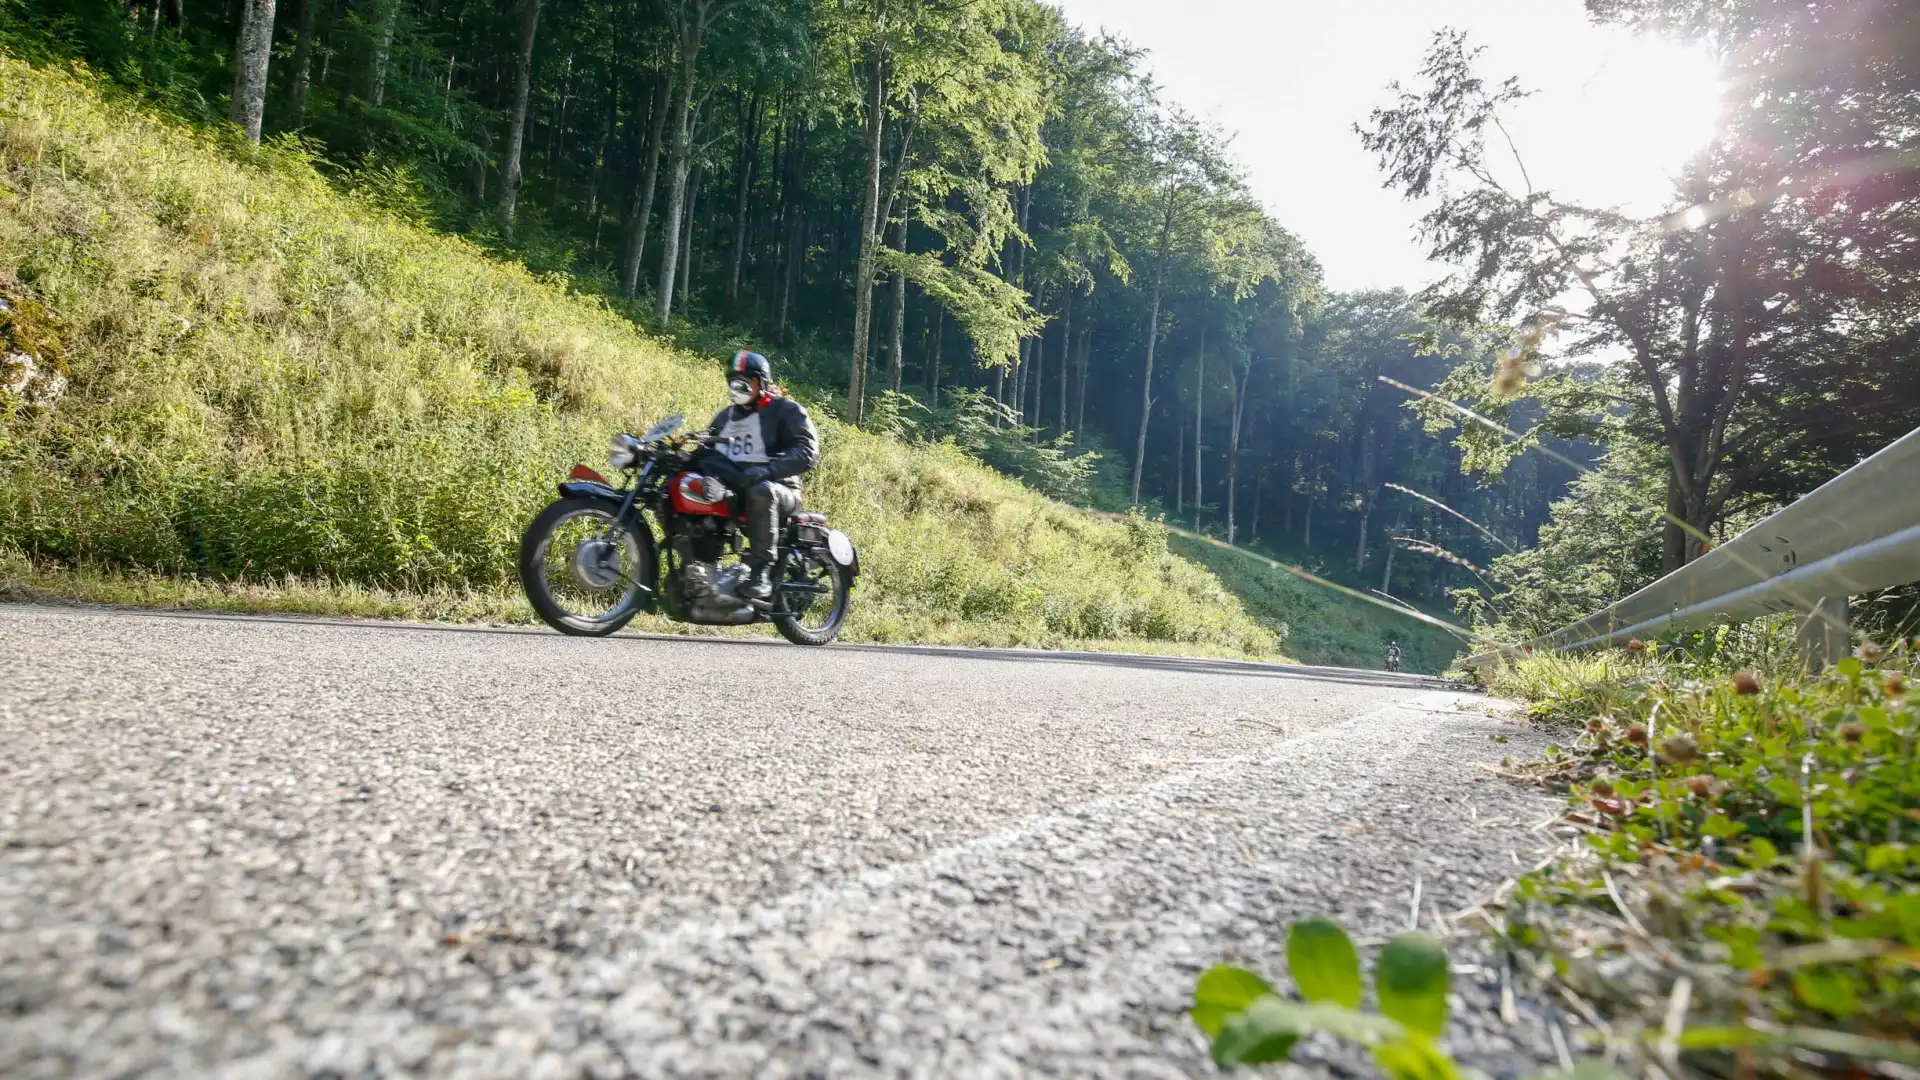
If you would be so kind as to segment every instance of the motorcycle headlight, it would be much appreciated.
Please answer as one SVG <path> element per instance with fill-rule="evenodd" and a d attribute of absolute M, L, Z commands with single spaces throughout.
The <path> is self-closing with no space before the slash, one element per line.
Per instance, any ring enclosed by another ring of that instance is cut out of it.
<path fill-rule="evenodd" d="M 630 468 L 637 459 L 637 443 L 628 435 L 620 434 L 613 437 L 609 449 L 609 463 L 615 468 Z"/>

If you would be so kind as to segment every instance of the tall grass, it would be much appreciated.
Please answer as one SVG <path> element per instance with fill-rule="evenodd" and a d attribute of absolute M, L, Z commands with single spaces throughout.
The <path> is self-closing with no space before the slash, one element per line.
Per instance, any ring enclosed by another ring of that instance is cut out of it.
<path fill-rule="evenodd" d="M 1172 550 L 1211 569 L 1243 603 L 1256 620 L 1283 639 L 1288 654 L 1304 662 L 1366 668 L 1381 668 L 1389 641 L 1400 642 L 1403 671 L 1437 673 L 1447 670 L 1465 644 L 1451 633 L 1391 611 L 1388 606 L 1366 603 L 1277 571 L 1262 562 L 1200 542 L 1175 537 Z"/>
<path fill-rule="evenodd" d="M 599 460 L 610 433 L 677 411 L 702 419 L 722 402 L 718 369 L 667 346 L 600 302 L 382 207 L 379 197 L 337 189 L 292 142 L 252 150 L 220 133 L 167 120 L 81 75 L 37 68 L 0 54 L 0 297 L 35 300 L 56 321 L 69 387 L 51 406 L 0 396 L 0 545 L 39 563 L 230 580 L 295 577 L 400 592 L 510 593 L 516 538 L 569 462 Z M 1087 639 L 1169 642 L 1264 654 L 1278 644 L 1209 573 L 1169 553 L 1162 529 L 1095 522 L 997 475 L 952 447 L 907 445 L 823 419 L 826 462 L 808 482 L 807 499 L 857 538 L 865 569 L 851 633 L 870 638 L 1058 644 Z"/>
<path fill-rule="evenodd" d="M 1596 1021 L 1587 1035 L 1632 1074 L 1739 1076 L 1908 1076 L 1920 1065 L 1920 858 L 1914 857 L 1920 833 L 1920 712 L 1911 689 L 1920 666 L 1912 643 L 1866 641 L 1816 676 L 1791 657 L 1792 624 L 1777 619 L 1730 634 L 1706 635 L 1713 648 L 1529 657 L 1495 675 L 1493 690 L 1532 699 L 1537 711 L 1565 721 L 1546 760 L 1516 767 L 1568 796 L 1559 830 L 1578 837 L 1549 864 L 1519 880 L 1490 923 L 1506 937 L 1519 966 Z M 1741 660 L 1761 661 L 1754 669 L 1727 670 Z"/>

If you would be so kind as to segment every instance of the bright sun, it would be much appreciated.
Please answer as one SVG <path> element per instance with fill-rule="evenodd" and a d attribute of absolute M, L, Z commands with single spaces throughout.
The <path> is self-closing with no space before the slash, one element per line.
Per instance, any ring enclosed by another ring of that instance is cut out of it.
<path fill-rule="evenodd" d="M 1702 51 L 1667 41 L 1621 34 L 1586 72 L 1572 94 L 1556 95 L 1556 114 L 1542 133 L 1551 141 L 1556 166 L 1551 183 L 1582 200 L 1624 206 L 1640 212 L 1654 212 L 1671 199 L 1673 178 L 1712 137 L 1719 121 L 1722 87 L 1716 67 Z M 1531 115 L 1534 125 L 1548 118 Z"/>

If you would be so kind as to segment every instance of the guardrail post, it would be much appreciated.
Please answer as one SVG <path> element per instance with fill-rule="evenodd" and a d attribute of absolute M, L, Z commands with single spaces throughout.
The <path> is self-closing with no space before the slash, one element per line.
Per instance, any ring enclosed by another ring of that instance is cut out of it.
<path fill-rule="evenodd" d="M 1824 598 L 1801 619 L 1797 636 L 1799 651 L 1803 666 L 1810 672 L 1818 672 L 1827 665 L 1849 654 L 1851 641 L 1849 626 L 1848 597 L 1844 596 Z"/>

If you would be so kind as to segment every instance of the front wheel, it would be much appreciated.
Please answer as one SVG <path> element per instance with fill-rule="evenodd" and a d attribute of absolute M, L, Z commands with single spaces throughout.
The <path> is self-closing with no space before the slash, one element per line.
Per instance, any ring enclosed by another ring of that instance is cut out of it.
<path fill-rule="evenodd" d="M 579 636 L 604 636 L 619 630 L 638 613 L 653 583 L 650 537 L 644 541 L 635 530 L 646 527 L 637 515 L 624 526 L 617 523 L 614 508 L 598 499 L 568 497 L 551 504 L 530 523 L 522 539 L 518 573 L 530 603 L 542 620 L 560 633 Z"/>
<path fill-rule="evenodd" d="M 837 637 L 849 610 L 851 580 L 848 570 L 825 553 L 796 552 L 781 561 L 776 578 L 777 599 L 781 608 L 769 616 L 783 637 L 794 644 L 818 646 L 827 644 Z"/>

